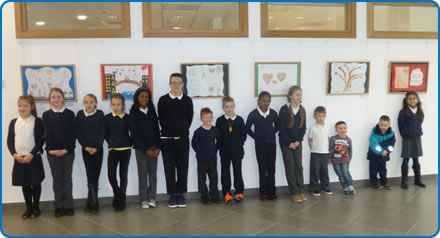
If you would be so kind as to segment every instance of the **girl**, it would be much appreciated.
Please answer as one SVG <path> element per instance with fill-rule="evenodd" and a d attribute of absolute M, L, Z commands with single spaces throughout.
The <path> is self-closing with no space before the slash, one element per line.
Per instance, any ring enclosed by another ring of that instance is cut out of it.
<path fill-rule="evenodd" d="M 12 175 L 12 182 L 13 186 L 22 186 L 22 190 L 26 204 L 26 210 L 22 217 L 24 219 L 38 217 L 40 214 L 39 203 L 41 192 L 41 183 L 45 177 L 41 156 L 43 143 L 43 124 L 40 118 L 37 117 L 36 105 L 32 96 L 20 96 L 18 100 L 18 107 L 19 117 L 11 121 L 9 127 L 7 141 L 8 149 L 15 160 Z"/>
<path fill-rule="evenodd" d="M 105 116 L 106 138 L 109 150 L 108 159 L 108 178 L 113 190 L 114 196 L 112 205 L 116 211 L 121 211 L 125 209 L 126 203 L 127 176 L 132 143 L 129 132 L 129 118 L 128 114 L 125 114 L 125 100 L 122 94 L 117 93 L 111 96 L 111 106 L 112 112 Z M 118 185 L 117 176 L 117 167 L 119 163 L 119 167 L 120 185 Z"/>
<path fill-rule="evenodd" d="M 45 140 L 48 159 L 53 179 L 53 188 L 55 196 L 55 216 L 60 217 L 64 215 L 70 216 L 74 215 L 72 189 L 72 171 L 74 159 L 75 139 L 75 114 L 64 106 L 64 95 L 61 89 L 57 88 L 52 88 L 49 93 L 49 102 L 51 109 L 43 113 L 43 122 L 45 133 Z"/>
<path fill-rule="evenodd" d="M 276 142 L 275 135 L 278 130 L 278 116 L 277 112 L 269 107 L 271 102 L 271 94 L 263 90 L 259 95 L 258 102 L 258 107 L 250 113 L 247 119 L 246 126 L 248 135 L 255 139 L 255 147 L 258 165 L 259 167 L 260 199 L 263 201 L 271 200 L 273 201 L 277 199 L 275 187 L 275 170 L 276 148 Z M 255 129 L 251 129 L 253 125 Z"/>
<path fill-rule="evenodd" d="M 402 174 L 401 187 L 404 189 L 408 189 L 407 182 L 409 158 L 413 158 L 413 168 L 415 176 L 415 185 L 422 187 L 426 187 L 421 180 L 421 170 L 418 157 L 423 155 L 421 137 L 423 134 L 422 129 L 422 125 L 424 118 L 424 113 L 421 107 L 421 103 L 418 94 L 413 91 L 408 91 L 403 101 L 403 107 L 398 116 L 398 125 L 400 133 L 403 139 L 402 144 L 402 154 L 403 160 L 401 168 Z"/>
<path fill-rule="evenodd" d="M 134 102 L 130 111 L 130 119 L 132 131 L 132 135 L 138 168 L 139 188 L 139 197 L 142 208 L 156 207 L 156 189 L 157 179 L 156 175 L 157 167 L 157 157 L 160 151 L 159 147 L 160 143 L 160 139 L 158 119 L 155 110 L 151 97 L 151 93 L 149 89 L 145 88 L 139 88 L 134 95 Z"/>
<path fill-rule="evenodd" d="M 77 114 L 76 118 L 77 126 L 78 140 L 82 147 L 82 153 L 87 175 L 88 189 L 88 196 L 86 205 L 83 211 L 95 214 L 99 212 L 98 193 L 98 184 L 103 158 L 103 149 L 102 147 L 105 135 L 104 116 L 103 112 L 97 109 L 97 97 L 93 94 L 87 94 L 83 100 L 84 110 L 80 110 Z"/>
<path fill-rule="evenodd" d="M 285 171 L 289 190 L 291 194 L 291 198 L 294 202 L 299 203 L 308 200 L 304 192 L 303 172 L 302 161 L 302 142 L 306 129 L 306 115 L 304 107 L 301 105 L 302 97 L 302 89 L 298 86 L 293 86 L 289 88 L 288 95 L 288 101 L 289 103 L 281 107 L 279 114 L 280 121 L 279 126 L 279 133 L 280 143 L 285 167 Z"/>

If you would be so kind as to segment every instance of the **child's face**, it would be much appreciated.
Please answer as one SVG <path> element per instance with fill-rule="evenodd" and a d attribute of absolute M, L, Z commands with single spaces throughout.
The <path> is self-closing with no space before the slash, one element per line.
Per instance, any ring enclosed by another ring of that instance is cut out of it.
<path fill-rule="evenodd" d="M 111 99 L 111 107 L 113 112 L 117 114 L 121 114 L 122 112 L 123 107 L 122 100 L 118 98 L 115 98 Z"/>
<path fill-rule="evenodd" d="M 21 118 L 28 118 L 31 114 L 31 112 L 33 108 L 29 102 L 25 100 L 19 100 L 18 103 L 18 111 Z"/>
<path fill-rule="evenodd" d="M 235 114 L 235 106 L 234 102 L 228 102 L 224 103 L 224 104 L 222 108 L 227 116 L 231 117 L 232 116 Z"/>
<path fill-rule="evenodd" d="M 325 113 L 316 113 L 314 116 L 315 119 L 317 123 L 322 125 L 323 124 L 325 123 L 326 115 Z"/>
<path fill-rule="evenodd" d="M 412 94 L 408 96 L 407 99 L 407 103 L 410 107 L 415 108 L 416 108 L 417 104 L 419 101 L 416 95 L 412 95 Z"/>
<path fill-rule="evenodd" d="M 336 129 L 337 134 L 342 137 L 345 137 L 347 133 L 347 125 L 345 124 L 341 124 L 337 126 Z"/>
<path fill-rule="evenodd" d="M 206 113 L 201 116 L 201 120 L 205 126 L 210 126 L 212 124 L 213 120 L 213 114 L 211 113 Z"/>
<path fill-rule="evenodd" d="M 148 105 L 150 98 L 149 94 L 147 93 L 149 92 L 143 91 L 139 94 L 138 98 L 139 102 L 141 108 L 145 109 Z"/>
<path fill-rule="evenodd" d="M 87 113 L 91 113 L 95 111 L 97 103 L 94 98 L 86 96 L 85 95 L 83 102 L 83 104 Z"/>
<path fill-rule="evenodd" d="M 56 109 L 61 109 L 63 107 L 64 103 L 64 99 L 63 95 L 58 92 L 52 92 L 50 95 L 49 102 L 52 107 Z"/>
<path fill-rule="evenodd" d="M 390 122 L 382 120 L 379 122 L 379 126 L 382 134 L 385 134 L 386 132 L 390 127 Z"/>
<path fill-rule="evenodd" d="M 302 90 L 297 90 L 293 92 L 293 94 L 289 96 L 290 102 L 291 103 L 297 104 L 301 103 L 302 99 Z"/>
<path fill-rule="evenodd" d="M 269 107 L 271 102 L 271 98 L 268 96 L 263 96 L 258 102 L 259 108 L 264 112 L 266 112 L 267 111 Z"/>
<path fill-rule="evenodd" d="M 178 77 L 172 77 L 169 83 L 169 84 L 172 94 L 177 95 L 178 95 L 182 94 L 182 90 L 184 85 L 183 80 L 182 78 Z"/>

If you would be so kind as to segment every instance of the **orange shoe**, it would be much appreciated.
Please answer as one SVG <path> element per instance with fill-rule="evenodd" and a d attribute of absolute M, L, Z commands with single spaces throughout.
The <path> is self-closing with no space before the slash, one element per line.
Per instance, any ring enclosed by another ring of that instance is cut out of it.
<path fill-rule="evenodd" d="M 229 192 L 225 195 L 225 205 L 232 205 L 233 201 L 234 201 L 232 196 L 231 196 Z"/>
<path fill-rule="evenodd" d="M 234 200 L 239 201 L 237 202 L 242 202 L 244 198 L 243 194 L 241 193 L 236 193 L 234 196 Z"/>

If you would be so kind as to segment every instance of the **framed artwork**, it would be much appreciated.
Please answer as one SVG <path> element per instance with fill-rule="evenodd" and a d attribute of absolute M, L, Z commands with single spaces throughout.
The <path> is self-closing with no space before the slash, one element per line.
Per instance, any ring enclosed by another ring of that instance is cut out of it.
<path fill-rule="evenodd" d="M 47 102 L 48 100 L 50 89 L 55 87 L 59 88 L 63 91 L 66 101 L 77 101 L 76 83 L 75 72 L 75 65 L 22 65 L 21 68 L 22 83 L 23 89 L 23 95 L 32 95 L 36 102 Z"/>
<path fill-rule="evenodd" d="M 367 94 L 369 91 L 369 80 L 370 62 L 366 61 L 355 61 L 341 62 L 327 62 L 327 70 L 326 95 Z"/>
<path fill-rule="evenodd" d="M 390 73 L 389 92 L 405 92 L 409 91 L 426 92 L 427 88 L 428 72 L 429 62 L 390 62 Z"/>
<path fill-rule="evenodd" d="M 193 98 L 202 97 L 220 97 L 229 96 L 229 63 L 181 63 L 181 72 L 183 76 L 183 80 L 184 84 L 183 92 L 188 96 Z"/>
<path fill-rule="evenodd" d="M 132 100 L 135 92 L 139 87 L 144 87 L 149 88 L 152 93 L 153 84 L 152 79 L 152 64 L 101 64 L 102 100 L 109 100 L 112 94 L 117 93 L 121 93 L 125 99 Z"/>
<path fill-rule="evenodd" d="M 295 85 L 300 86 L 301 66 L 301 62 L 255 62 L 255 96 L 257 97 L 261 91 L 265 91 L 269 92 L 273 96 L 286 96 L 290 87 Z"/>

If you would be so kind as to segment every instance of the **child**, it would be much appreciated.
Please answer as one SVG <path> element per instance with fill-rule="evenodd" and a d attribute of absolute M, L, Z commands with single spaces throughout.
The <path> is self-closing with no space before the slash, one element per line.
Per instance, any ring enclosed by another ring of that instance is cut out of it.
<path fill-rule="evenodd" d="M 23 219 L 34 218 L 40 216 L 39 202 L 41 193 L 41 183 L 44 179 L 45 175 L 41 157 L 43 151 L 42 147 L 44 142 L 43 137 L 44 132 L 42 120 L 37 117 L 36 105 L 32 96 L 20 96 L 18 100 L 18 107 L 19 117 L 11 121 L 9 126 L 7 140 L 8 149 L 15 160 L 12 173 L 12 182 L 13 186 L 22 186 L 22 190 L 26 204 L 26 210 L 22 216 Z"/>
<path fill-rule="evenodd" d="M 235 113 L 235 103 L 233 98 L 227 96 L 222 99 L 222 108 L 226 114 L 217 118 L 216 125 L 219 131 L 220 135 L 218 143 L 219 145 L 221 160 L 221 174 L 222 192 L 225 199 L 225 204 L 231 205 L 233 201 L 241 202 L 244 198 L 243 194 L 244 190 L 244 185 L 242 175 L 242 160 L 244 156 L 244 151 L 243 147 L 247 137 L 245 125 L 243 119 Z M 232 163 L 234 178 L 234 184 L 235 192 L 233 196 L 231 190 L 231 178 L 230 171 L 231 163 Z"/>
<path fill-rule="evenodd" d="M 206 185 L 206 173 L 209 177 L 209 196 L 214 203 L 219 203 L 220 201 L 217 184 L 218 184 L 217 165 L 217 152 L 218 148 L 215 142 L 218 142 L 219 134 L 218 129 L 212 126 L 213 118 L 213 112 L 208 108 L 202 108 L 200 113 L 201 115 L 202 126 L 197 129 L 194 133 L 192 141 L 192 147 L 196 153 L 198 178 L 198 189 L 201 196 L 201 202 L 204 204 L 209 204 L 208 189 Z"/>
<path fill-rule="evenodd" d="M 301 105 L 302 97 L 302 89 L 298 86 L 293 86 L 289 88 L 288 95 L 288 103 L 281 107 L 279 114 L 279 133 L 280 145 L 282 152 L 288 186 L 292 201 L 298 203 L 308 200 L 304 190 L 302 159 L 302 143 L 306 130 L 306 115 L 304 107 Z"/>
<path fill-rule="evenodd" d="M 55 195 L 55 217 L 60 217 L 64 215 L 70 216 L 74 216 L 72 189 L 72 172 L 75 153 L 74 154 L 76 136 L 75 127 L 75 114 L 64 106 L 64 95 L 61 89 L 57 88 L 52 88 L 49 93 L 49 102 L 51 109 L 43 113 L 43 122 L 45 134 L 45 141 L 48 159 L 53 178 L 53 188 Z"/>
<path fill-rule="evenodd" d="M 418 94 L 413 91 L 408 91 L 403 101 L 403 107 L 398 116 L 398 125 L 400 133 L 403 139 L 402 144 L 402 152 L 401 156 L 403 160 L 401 168 L 402 176 L 401 187 L 404 189 L 408 189 L 407 183 L 408 169 L 408 163 L 410 158 L 413 158 L 413 167 L 415 178 L 415 185 L 425 188 L 426 186 L 421 179 L 421 170 L 419 160 L 418 158 L 423 155 L 421 137 L 423 135 L 422 126 L 424 118 L 424 113 L 421 107 L 421 103 Z"/>
<path fill-rule="evenodd" d="M 161 148 L 166 180 L 167 192 L 169 196 L 168 207 L 173 208 L 185 208 L 187 205 L 184 195 L 187 191 L 187 184 L 189 160 L 189 129 L 192 123 L 193 117 L 193 103 L 191 98 L 183 94 L 183 90 L 184 84 L 183 79 L 183 75 L 179 73 L 174 73 L 170 75 L 169 83 L 170 91 L 159 99 L 158 108 L 159 121 L 161 126 Z"/>
<path fill-rule="evenodd" d="M 272 201 L 277 200 L 275 185 L 275 171 L 276 149 L 276 142 L 275 135 L 278 130 L 278 116 L 277 112 L 269 107 L 271 102 L 271 94 L 263 90 L 259 95 L 258 102 L 258 107 L 251 112 L 247 118 L 246 127 L 248 135 L 255 139 L 255 145 L 256 155 L 259 168 L 259 181 L 260 187 L 259 192 L 261 201 L 273 200 Z M 253 125 L 255 129 L 251 129 Z"/>
<path fill-rule="evenodd" d="M 125 209 L 126 203 L 127 176 L 132 143 L 129 132 L 130 128 L 129 115 L 125 113 L 125 100 L 122 94 L 116 93 L 111 96 L 111 106 L 112 112 L 105 116 L 106 134 L 106 140 L 108 144 L 109 151 L 108 158 L 108 178 L 113 190 L 114 196 L 112 204 L 115 211 L 121 211 Z M 118 185 L 117 176 L 117 169 L 119 163 L 119 169 L 120 185 Z"/>
<path fill-rule="evenodd" d="M 85 109 L 78 111 L 76 118 L 77 126 L 77 134 L 78 140 L 82 148 L 82 153 L 87 175 L 88 189 L 88 198 L 83 211 L 95 214 L 99 212 L 98 193 L 98 188 L 99 178 L 101 170 L 103 158 L 103 147 L 102 147 L 105 136 L 104 113 L 100 110 L 97 109 L 97 97 L 93 94 L 88 94 L 84 97 L 83 102 Z"/>
<path fill-rule="evenodd" d="M 156 207 L 157 163 L 157 158 L 160 152 L 160 140 L 158 120 L 152 99 L 150 90 L 147 88 L 140 88 L 134 93 L 133 104 L 130 111 L 130 120 L 132 131 L 133 146 L 135 150 L 137 164 L 138 168 L 139 190 L 139 198 L 141 203 L 141 207 L 145 209 L 151 207 Z"/>
<path fill-rule="evenodd" d="M 314 117 L 316 122 L 311 128 L 309 132 L 309 138 L 308 140 L 311 151 L 310 172 L 310 184 L 311 192 L 313 196 L 320 196 L 321 192 L 328 195 L 332 194 L 332 193 L 328 186 L 329 184 L 328 166 L 329 154 L 329 140 L 328 129 L 325 124 L 326 114 L 326 109 L 321 106 L 317 106 L 314 111 Z"/>
<path fill-rule="evenodd" d="M 349 164 L 351 160 L 353 152 L 352 140 L 347 135 L 347 125 L 344 121 L 340 121 L 335 124 L 337 135 L 331 137 L 329 141 L 330 158 L 334 168 L 335 172 L 338 176 L 340 182 L 344 190 L 344 194 L 347 195 L 352 194 L 353 196 L 356 192 L 352 184 L 352 178 L 349 171 Z"/>
<path fill-rule="evenodd" d="M 370 182 L 376 189 L 380 189 L 384 188 L 390 191 L 391 187 L 389 183 L 388 185 L 386 163 L 390 158 L 390 154 L 393 150 L 396 140 L 393 132 L 390 126 L 390 118 L 385 115 L 381 116 L 378 124 L 374 127 L 370 136 L 370 143 L 367 158 L 370 162 L 369 166 Z M 379 183 L 377 177 L 378 172 L 380 176 L 380 185 Z"/>

